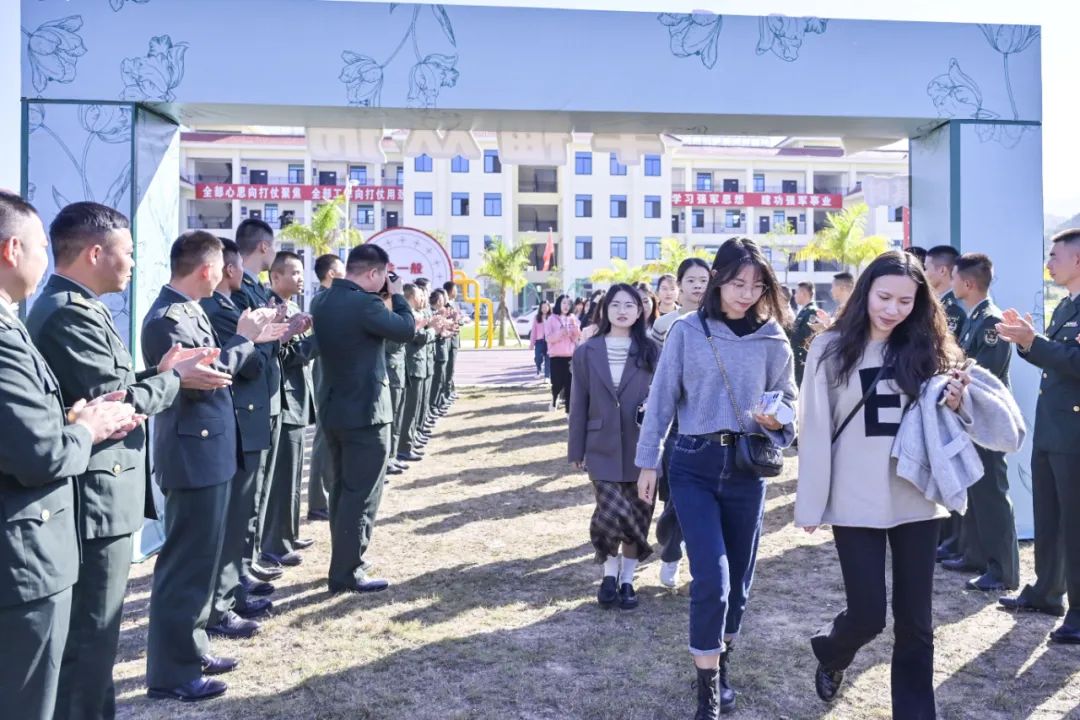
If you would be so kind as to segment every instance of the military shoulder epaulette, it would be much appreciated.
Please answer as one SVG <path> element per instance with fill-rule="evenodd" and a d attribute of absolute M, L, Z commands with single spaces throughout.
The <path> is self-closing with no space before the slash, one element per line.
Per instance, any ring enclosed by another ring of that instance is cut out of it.
<path fill-rule="evenodd" d="M 189 303 L 173 303 L 163 316 L 177 323 L 182 321 L 185 316 L 190 317 L 192 313 Z"/>
<path fill-rule="evenodd" d="M 222 296 L 214 295 L 215 298 L 220 306 L 226 309 L 231 309 L 232 305 L 230 300 Z"/>
<path fill-rule="evenodd" d="M 83 295 L 77 292 L 72 291 L 68 293 L 71 303 L 88 308 L 92 308 L 93 306 L 89 300 Z"/>

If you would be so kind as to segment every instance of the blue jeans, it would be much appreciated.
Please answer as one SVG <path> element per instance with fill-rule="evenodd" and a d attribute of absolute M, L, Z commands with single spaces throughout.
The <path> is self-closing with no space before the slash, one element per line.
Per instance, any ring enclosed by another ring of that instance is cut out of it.
<path fill-rule="evenodd" d="M 738 635 L 751 587 L 764 510 L 765 486 L 763 479 L 735 468 L 735 445 L 724 446 L 702 436 L 678 435 L 671 456 L 669 486 L 685 541 L 692 579 L 690 590 L 689 649 L 693 655 L 716 655 L 724 650 L 724 637 Z"/>
<path fill-rule="evenodd" d="M 538 373 L 543 369 L 545 379 L 550 377 L 550 360 L 547 354 L 547 344 L 546 340 L 542 339 L 536 341 L 534 348 L 534 362 Z"/>

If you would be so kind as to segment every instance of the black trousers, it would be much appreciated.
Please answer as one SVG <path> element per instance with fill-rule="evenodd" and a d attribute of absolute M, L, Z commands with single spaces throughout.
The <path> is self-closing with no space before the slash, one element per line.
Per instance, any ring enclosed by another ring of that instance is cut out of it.
<path fill-rule="evenodd" d="M 245 569 L 250 568 L 251 561 L 257 562 L 261 551 L 261 540 L 265 531 L 266 518 L 269 502 L 269 497 L 272 486 L 282 428 L 280 415 L 272 415 L 271 420 L 271 444 L 263 459 L 262 466 L 256 478 L 255 503 L 246 538 L 245 557 Z"/>
<path fill-rule="evenodd" d="M 331 490 L 329 506 L 331 540 L 331 556 L 328 577 L 330 582 L 348 585 L 363 578 L 364 574 L 360 566 L 371 538 L 377 512 L 381 499 L 389 450 L 391 428 L 390 423 L 354 429 L 326 429 L 336 481 Z"/>
<path fill-rule="evenodd" d="M 391 436 L 389 458 L 395 458 L 397 454 L 403 429 L 405 414 L 406 388 L 391 386 L 390 389 L 393 420 L 391 427 Z"/>
<path fill-rule="evenodd" d="M 298 538 L 300 498 L 304 460 L 304 426 L 283 423 L 277 449 L 277 456 L 267 503 L 266 515 L 261 542 L 261 551 L 280 556 L 294 551 L 294 541 Z"/>
<path fill-rule="evenodd" d="M 155 565 L 150 603 L 146 679 L 149 688 L 173 688 L 202 676 L 202 657 L 209 653 L 210 643 L 205 631 L 217 582 L 230 496 L 230 481 L 205 488 L 168 490 L 165 496 L 165 539 Z"/>
<path fill-rule="evenodd" d="M 332 480 L 329 476 L 330 468 L 326 439 L 320 423 L 315 425 L 310 464 L 308 486 L 308 510 L 326 510 L 328 506 L 328 489 L 332 484 Z"/>
<path fill-rule="evenodd" d="M 0 636 L 3 640 L 3 660 L 0 664 L 0 698 L 3 704 L 2 716 L 7 720 L 53 720 L 56 702 L 59 671 L 68 633 L 72 604 L 72 589 L 68 588 L 50 596 L 29 602 L 0 608 Z"/>
<path fill-rule="evenodd" d="M 226 516 L 221 555 L 211 611 L 208 621 L 209 627 L 218 624 L 226 613 L 238 606 L 243 607 L 247 602 L 247 596 L 240 579 L 245 572 L 246 537 L 254 510 L 258 475 L 264 463 L 264 456 L 267 450 L 242 453 L 242 462 L 229 484 L 229 506 Z"/>
<path fill-rule="evenodd" d="M 555 404 L 562 395 L 565 399 L 566 411 L 569 413 L 570 394 L 572 378 L 570 357 L 551 357 L 551 384 L 552 400 Z"/>
<path fill-rule="evenodd" d="M 1080 505 L 1080 484 L 1077 480 L 1077 463 L 1080 457 L 1073 454 L 1049 453 L 1037 450 L 1032 455 L 1033 504 L 1035 539 L 1034 543 L 1036 583 L 1025 587 L 1023 594 L 1032 602 L 1042 605 L 1060 605 L 1067 591 L 1070 606 L 1063 624 L 1080 629 L 1080 523 L 1076 516 L 1076 510 Z"/>
<path fill-rule="evenodd" d="M 1008 495 L 1007 463 L 1004 453 L 997 452 L 976 447 L 986 473 L 980 480 L 968 489 L 968 509 L 964 516 L 962 538 L 962 544 L 965 560 L 971 565 L 985 568 L 987 573 L 1000 580 L 1009 588 L 1015 588 L 1019 582 L 1019 554 L 1013 506 Z"/>
<path fill-rule="evenodd" d="M 83 540 L 78 582 L 72 589 L 70 627 L 60 670 L 55 716 L 56 720 L 110 720 L 115 717 L 115 688 L 112 674 L 118 645 L 123 605 L 132 556 L 132 535 Z"/>
<path fill-rule="evenodd" d="M 446 361 L 436 361 L 433 372 L 431 387 L 429 393 L 429 407 L 433 410 L 438 408 L 442 405 L 445 386 L 447 365 Z"/>
<path fill-rule="evenodd" d="M 900 525 L 889 529 L 834 527 L 833 531 L 844 580 L 847 607 L 834 620 L 828 633 L 815 636 L 811 641 L 814 653 L 823 666 L 830 670 L 844 670 L 851 664 L 858 650 L 879 635 L 886 625 L 886 542 L 892 553 L 894 638 L 891 673 L 892 717 L 908 720 L 931 720 L 936 717 L 933 680 L 934 653 L 932 614 L 932 594 L 939 521 L 930 520 Z"/>

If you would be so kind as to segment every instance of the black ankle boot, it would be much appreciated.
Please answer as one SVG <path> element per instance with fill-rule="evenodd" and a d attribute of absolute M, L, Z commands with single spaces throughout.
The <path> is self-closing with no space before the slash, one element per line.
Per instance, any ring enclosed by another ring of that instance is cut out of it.
<path fill-rule="evenodd" d="M 693 720 L 718 720 L 720 712 L 720 688 L 719 683 L 720 669 L 705 669 L 697 668 L 697 710 Z"/>
<path fill-rule="evenodd" d="M 735 707 L 736 697 L 736 693 L 731 686 L 728 677 L 729 664 L 732 652 L 732 648 L 729 644 L 726 650 L 721 654 L 718 671 L 718 678 L 720 698 L 720 713 L 725 714 L 733 711 Z"/>

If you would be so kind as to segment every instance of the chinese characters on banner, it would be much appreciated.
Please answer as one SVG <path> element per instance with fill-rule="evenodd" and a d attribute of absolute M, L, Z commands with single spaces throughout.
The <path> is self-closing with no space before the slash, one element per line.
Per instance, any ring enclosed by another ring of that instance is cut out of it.
<path fill-rule="evenodd" d="M 327 201 L 332 200 L 344 193 L 345 188 L 341 186 L 295 185 L 229 184 L 225 183 L 197 183 L 195 187 L 196 198 L 206 200 L 236 200 Z M 352 189 L 350 201 L 363 202 L 404 201 L 404 188 L 385 186 L 357 186 Z"/>
<path fill-rule="evenodd" d="M 838 194 L 775 193 L 735 192 L 688 192 L 672 192 L 672 205 L 676 207 L 683 206 L 773 207 L 780 208 L 820 208 L 824 209 L 841 208 L 843 204 L 843 197 Z"/>

